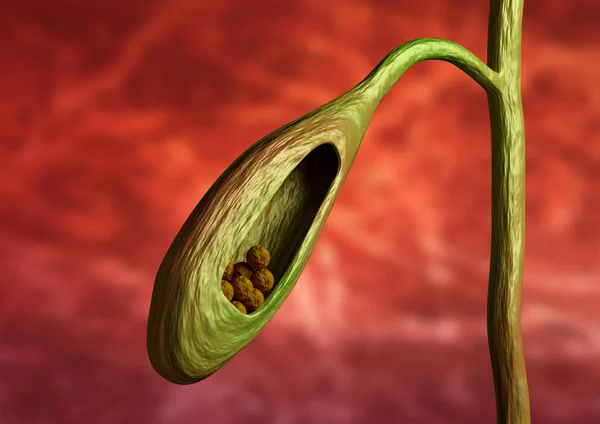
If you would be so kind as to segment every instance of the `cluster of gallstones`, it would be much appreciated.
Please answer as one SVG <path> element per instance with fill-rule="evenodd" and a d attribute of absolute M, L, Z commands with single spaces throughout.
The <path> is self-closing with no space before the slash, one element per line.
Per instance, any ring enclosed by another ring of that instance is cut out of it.
<path fill-rule="evenodd" d="M 235 263 L 232 261 L 229 262 L 222 277 L 221 285 L 223 293 L 227 299 L 243 314 L 257 310 L 264 302 L 266 296 L 270 293 L 274 286 L 274 276 L 267 268 L 270 261 L 270 253 L 265 247 L 258 245 L 254 245 L 247 251 L 245 261 Z"/>

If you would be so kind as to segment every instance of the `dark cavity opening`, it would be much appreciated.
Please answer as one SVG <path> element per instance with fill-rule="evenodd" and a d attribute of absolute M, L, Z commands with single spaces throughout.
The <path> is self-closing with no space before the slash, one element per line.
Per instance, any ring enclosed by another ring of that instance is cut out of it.
<path fill-rule="evenodd" d="M 278 283 L 296 254 L 312 223 L 339 170 L 340 162 L 336 148 L 328 143 L 320 145 L 308 154 L 288 176 L 257 219 L 252 227 L 235 253 L 234 262 L 245 261 L 246 252 L 251 246 L 259 244 L 267 248 L 271 255 L 271 261 L 267 267 L 274 275 L 275 285 L 265 298 L 276 289 Z"/>

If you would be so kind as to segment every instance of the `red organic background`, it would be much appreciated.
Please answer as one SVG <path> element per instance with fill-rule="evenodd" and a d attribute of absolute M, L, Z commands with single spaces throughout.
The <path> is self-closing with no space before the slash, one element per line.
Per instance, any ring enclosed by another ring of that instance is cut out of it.
<path fill-rule="evenodd" d="M 107 0 L 3 1 L 0 16 L 0 416 L 1 424 L 242 423 L 249 424 L 494 423 L 494 394 L 487 349 L 485 313 L 490 231 L 490 137 L 485 92 L 446 62 L 421 63 L 408 71 L 380 106 L 313 256 L 291 296 L 260 336 L 219 372 L 196 386 L 177 386 L 162 380 L 151 368 L 145 350 L 146 321 L 154 277 L 162 257 L 186 217 L 211 184 L 238 155 L 264 135 L 341 94 L 362 79 L 386 53 L 404 41 L 422 36 L 452 38 L 485 59 L 488 3 L 483 0 L 330 0 L 283 1 Z M 596 0 L 526 0 L 523 42 L 523 90 L 527 137 L 528 226 L 522 314 L 533 423 L 600 423 L 600 105 L 600 3 Z"/>

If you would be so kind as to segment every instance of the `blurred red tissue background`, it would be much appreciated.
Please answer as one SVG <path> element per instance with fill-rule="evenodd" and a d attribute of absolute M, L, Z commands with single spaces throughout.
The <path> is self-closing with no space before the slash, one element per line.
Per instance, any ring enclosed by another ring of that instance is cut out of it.
<path fill-rule="evenodd" d="M 379 108 L 311 260 L 291 296 L 258 338 L 214 376 L 194 386 L 175 386 L 161 379 L 150 367 L 145 348 L 146 321 L 154 277 L 162 257 L 187 215 L 214 181 L 239 154 L 264 135 L 332 99 L 357 83 L 392 49 L 408 39 L 440 36 L 459 42 L 485 59 L 488 2 L 349 0 L 287 2 L 181 1 L 3 1 L 0 23 L 0 243 L 0 424 L 324 423 L 495 423 L 494 395 L 486 339 L 485 311 L 490 229 L 490 135 L 485 92 L 466 76 L 445 62 L 420 63 L 405 74 Z M 545 424 L 590 424 L 600 422 L 600 94 L 597 81 L 600 58 L 600 4 L 595 0 L 526 0 L 523 37 L 523 91 L 527 139 L 527 234 L 522 323 L 534 423 Z"/>

